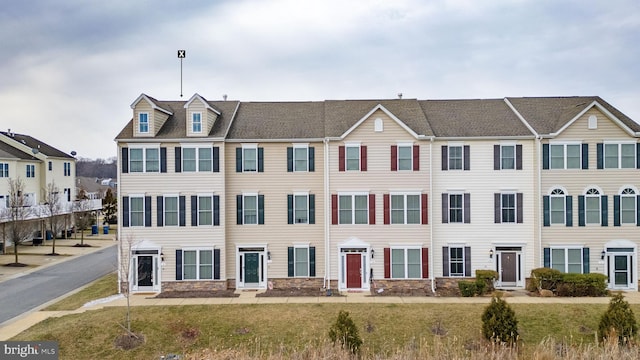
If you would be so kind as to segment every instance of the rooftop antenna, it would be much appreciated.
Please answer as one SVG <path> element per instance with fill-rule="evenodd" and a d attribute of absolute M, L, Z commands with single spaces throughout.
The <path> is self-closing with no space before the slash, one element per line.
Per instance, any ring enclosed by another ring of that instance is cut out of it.
<path fill-rule="evenodd" d="M 184 96 L 183 95 L 182 86 L 182 77 L 183 79 L 182 72 L 182 66 L 183 60 L 186 56 L 186 50 L 177 50 L 177 56 L 180 60 L 180 97 Z"/>
<path fill-rule="evenodd" d="M 398 98 L 398 99 L 402 99 L 403 93 L 399 93 L 397 94 Z"/>

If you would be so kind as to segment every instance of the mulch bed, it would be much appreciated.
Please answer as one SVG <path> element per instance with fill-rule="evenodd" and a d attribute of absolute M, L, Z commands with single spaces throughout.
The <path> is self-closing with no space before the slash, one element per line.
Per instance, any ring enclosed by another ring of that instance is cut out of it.
<path fill-rule="evenodd" d="M 234 290 L 226 290 L 206 291 L 170 291 L 162 292 L 154 297 L 157 298 L 216 298 L 237 297 L 240 295 L 235 293 L 234 294 Z"/>
<path fill-rule="evenodd" d="M 315 288 L 280 288 L 278 289 L 271 289 L 264 292 L 256 294 L 256 297 L 310 297 L 327 296 L 327 291 Z M 337 291 L 332 291 L 331 296 L 340 296 Z"/>
<path fill-rule="evenodd" d="M 430 290 L 422 288 L 423 289 L 401 289 L 385 288 L 380 291 L 380 289 L 371 289 L 371 296 L 390 296 L 413 297 L 422 297 L 429 296 L 427 297 L 436 296 Z"/>

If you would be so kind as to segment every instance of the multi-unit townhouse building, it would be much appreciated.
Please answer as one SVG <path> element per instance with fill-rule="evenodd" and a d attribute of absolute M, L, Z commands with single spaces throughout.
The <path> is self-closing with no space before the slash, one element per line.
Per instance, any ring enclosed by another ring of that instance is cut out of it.
<path fill-rule="evenodd" d="M 28 218 L 34 221 L 40 220 L 50 216 L 47 207 L 42 205 L 46 200 L 47 188 L 49 184 L 54 184 L 59 190 L 58 198 L 60 202 L 60 207 L 57 214 L 62 215 L 73 213 L 73 202 L 76 196 L 75 171 L 76 159 L 70 155 L 28 135 L 14 133 L 10 131 L 0 133 L 0 223 L 5 225 L 12 220 L 6 215 L 6 209 L 10 206 L 9 195 L 9 179 L 21 179 L 24 185 L 24 192 L 25 204 L 32 208 L 28 213 Z M 71 226 L 71 219 L 68 224 Z M 37 223 L 34 228 L 38 228 Z"/>
<path fill-rule="evenodd" d="M 533 268 L 546 266 L 565 272 L 599 272 L 608 275 L 610 288 L 637 289 L 637 249 L 640 220 L 638 173 L 640 166 L 640 126 L 599 97 L 512 98 L 481 100 L 421 100 L 411 99 L 280 102 L 209 101 L 196 93 L 187 101 L 160 101 L 143 94 L 132 103 L 133 117 L 117 137 L 119 169 L 119 233 L 122 263 L 131 265 L 128 277 L 119 280 L 135 291 L 309 287 L 343 290 L 369 290 L 373 288 L 435 289 L 475 275 L 475 269 L 498 270 L 497 287 L 523 288 Z"/>

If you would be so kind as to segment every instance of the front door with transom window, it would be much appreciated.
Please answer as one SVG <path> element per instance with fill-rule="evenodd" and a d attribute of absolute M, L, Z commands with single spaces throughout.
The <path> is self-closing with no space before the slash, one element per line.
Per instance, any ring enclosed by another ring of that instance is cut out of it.
<path fill-rule="evenodd" d="M 501 278 L 503 286 L 515 286 L 517 281 L 516 273 L 517 269 L 516 252 L 501 252 Z"/>
<path fill-rule="evenodd" d="M 347 277 L 346 282 L 347 288 L 353 289 L 354 288 L 362 288 L 362 255 L 359 253 L 351 253 L 347 255 L 347 262 L 346 266 L 347 270 Z"/>
<path fill-rule="evenodd" d="M 264 289 L 267 285 L 267 263 L 266 259 L 267 255 L 266 246 L 259 245 L 261 246 L 254 246 L 238 247 L 236 255 L 236 272 L 237 276 L 236 281 L 236 288 L 240 289 L 244 288 L 255 289 Z"/>
<path fill-rule="evenodd" d="M 244 282 L 246 286 L 257 286 L 259 282 L 259 278 L 258 269 L 259 268 L 258 253 L 244 253 Z"/>
<path fill-rule="evenodd" d="M 137 284 L 138 288 L 145 287 L 153 287 L 153 256 L 137 256 Z"/>
<path fill-rule="evenodd" d="M 627 240 L 616 240 L 605 243 L 605 248 L 604 255 L 606 274 L 609 280 L 608 286 L 610 289 L 627 290 L 636 290 L 637 286 L 636 277 L 637 277 L 636 258 L 637 247 L 634 242 Z"/>

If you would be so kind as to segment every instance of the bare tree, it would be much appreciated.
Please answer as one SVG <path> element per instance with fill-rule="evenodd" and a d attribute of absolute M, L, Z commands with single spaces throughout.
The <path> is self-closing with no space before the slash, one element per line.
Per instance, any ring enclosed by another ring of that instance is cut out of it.
<path fill-rule="evenodd" d="M 76 227 L 80 230 L 81 234 L 81 243 L 75 245 L 78 246 L 85 247 L 89 247 L 90 245 L 85 245 L 83 241 L 84 239 L 84 230 L 90 227 L 93 223 L 93 215 L 92 217 L 93 210 L 84 190 L 80 190 L 78 195 L 77 200 L 74 205 L 74 211 L 75 221 Z"/>
<path fill-rule="evenodd" d="M 60 219 L 59 215 L 64 211 L 61 202 L 61 197 L 59 193 L 59 188 L 55 185 L 55 181 L 50 182 L 44 191 L 45 210 L 48 216 L 49 228 L 52 235 L 52 251 L 49 255 L 60 255 L 55 252 L 56 234 L 61 230 Z"/>
<path fill-rule="evenodd" d="M 6 216 L 9 221 L 8 239 L 13 243 L 14 247 L 15 262 L 8 265 L 19 266 L 23 266 L 19 262 L 19 254 L 18 245 L 32 237 L 34 229 L 33 225 L 29 220 L 33 213 L 33 209 L 28 201 L 24 192 L 25 185 L 21 178 L 14 179 L 8 179 L 9 187 L 9 205 L 6 211 Z"/>

